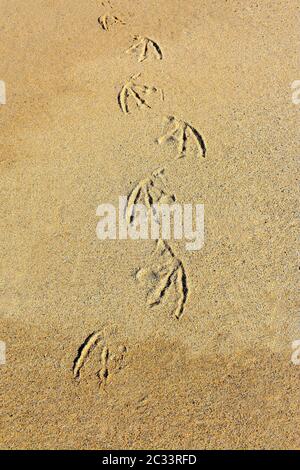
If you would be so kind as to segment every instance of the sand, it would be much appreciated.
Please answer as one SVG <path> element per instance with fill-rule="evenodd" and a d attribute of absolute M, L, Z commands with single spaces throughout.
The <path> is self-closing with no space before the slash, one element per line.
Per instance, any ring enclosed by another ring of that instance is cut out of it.
<path fill-rule="evenodd" d="M 239 0 L 114 0 L 103 2 L 95 0 L 26 0 L 1 0 L 0 80 L 6 81 L 6 104 L 0 106 L 1 202 L 1 292 L 0 340 L 6 342 L 6 364 L 0 365 L 1 449 L 299 449 L 299 366 L 291 362 L 292 342 L 300 338 L 296 291 L 297 187 L 298 106 L 291 101 L 291 83 L 298 78 L 299 7 L 295 1 Z M 119 196 L 126 196 L 158 168 L 164 168 L 168 186 L 180 203 L 205 204 L 205 245 L 200 251 L 186 251 L 184 240 L 170 240 L 175 261 L 183 265 L 189 289 L 182 316 L 176 317 L 177 294 L 172 290 L 152 309 L 147 303 L 147 284 L 139 281 L 136 273 L 148 264 L 156 244 L 150 240 L 100 240 L 96 237 L 97 205 L 104 203 L 118 204 Z M 179 160 L 177 143 L 156 141 L 165 133 L 165 116 L 171 116 L 196 128 L 206 145 L 205 159 L 195 144 Z M 132 96 L 128 98 L 133 82 L 148 86 L 147 105 L 139 107 Z M 125 52 L 140 40 L 140 48 Z"/>

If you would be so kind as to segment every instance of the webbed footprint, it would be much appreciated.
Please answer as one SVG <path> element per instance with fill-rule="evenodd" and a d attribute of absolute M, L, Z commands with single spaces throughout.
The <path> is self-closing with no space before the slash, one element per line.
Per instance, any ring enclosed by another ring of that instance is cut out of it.
<path fill-rule="evenodd" d="M 147 292 L 147 305 L 151 308 L 162 303 L 167 294 L 173 291 L 175 306 L 171 313 L 179 320 L 183 314 L 188 294 L 187 279 L 184 267 L 182 263 L 174 254 L 167 242 L 162 240 L 158 240 L 154 251 L 146 267 L 139 269 L 136 273 L 136 279 L 145 285 Z"/>
<path fill-rule="evenodd" d="M 111 380 L 115 374 L 125 366 L 125 357 L 128 349 L 123 344 L 119 344 L 111 337 L 102 330 L 94 332 L 88 336 L 79 348 L 73 364 L 73 376 L 79 383 L 84 377 L 84 372 L 87 367 L 89 362 L 96 367 L 96 371 L 94 374 L 97 378 L 98 384 L 101 389 L 105 387 Z M 93 357 L 93 361 L 91 361 L 92 355 Z"/>
<path fill-rule="evenodd" d="M 159 145 L 169 141 L 173 141 L 177 142 L 178 146 L 178 158 L 182 158 L 186 157 L 187 153 L 187 147 L 189 141 L 193 141 L 196 146 L 197 150 L 197 155 L 199 154 L 205 157 L 206 153 L 206 146 L 204 141 L 202 137 L 198 131 L 192 126 L 186 122 L 182 120 L 178 119 L 174 116 L 167 116 L 166 120 L 168 129 L 167 132 L 157 139 L 156 141 Z"/>
<path fill-rule="evenodd" d="M 161 60 L 162 60 L 163 57 L 162 52 L 158 44 L 150 38 L 137 35 L 138 36 L 134 36 L 134 42 L 132 46 L 125 52 L 128 53 L 138 53 L 138 62 L 141 62 L 145 60 L 149 57 L 151 51 L 155 57 Z"/>
<path fill-rule="evenodd" d="M 164 169 L 156 169 L 150 176 L 143 179 L 135 186 L 128 196 L 126 210 L 126 218 L 127 224 L 131 224 L 134 220 L 135 216 L 135 205 L 142 204 L 149 210 L 155 210 L 155 205 L 164 204 L 171 204 L 176 201 L 176 197 L 169 189 L 164 174 Z"/>
<path fill-rule="evenodd" d="M 129 99 L 139 108 L 146 108 L 150 109 L 151 107 L 146 99 L 146 97 L 152 94 L 159 92 L 161 100 L 165 99 L 164 98 L 163 91 L 160 89 L 154 86 L 143 85 L 136 81 L 140 76 L 140 72 L 130 77 L 130 78 L 123 86 L 118 96 L 118 101 L 121 111 L 126 114 L 130 113 L 129 104 Z"/>

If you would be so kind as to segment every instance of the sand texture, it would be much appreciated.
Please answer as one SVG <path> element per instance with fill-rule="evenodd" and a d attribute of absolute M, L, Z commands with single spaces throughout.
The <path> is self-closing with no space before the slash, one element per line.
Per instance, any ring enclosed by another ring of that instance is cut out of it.
<path fill-rule="evenodd" d="M 0 449 L 300 449 L 300 366 L 291 362 L 292 342 L 300 339 L 299 310 L 297 303 L 297 168 L 299 107 L 291 101 L 291 83 L 298 78 L 299 4 L 294 0 L 26 0 L 0 0 L 0 79 L 6 84 L 6 104 L 0 105 L 1 267 L 0 340 L 6 343 L 6 364 L 0 365 Z M 150 204 L 154 197 L 205 206 L 205 245 L 200 251 L 186 251 L 185 240 L 170 240 L 166 248 L 151 240 L 98 240 L 96 207 L 105 202 L 118 205 L 119 195 Z M 163 273 L 166 286 L 155 277 L 155 269 Z"/>

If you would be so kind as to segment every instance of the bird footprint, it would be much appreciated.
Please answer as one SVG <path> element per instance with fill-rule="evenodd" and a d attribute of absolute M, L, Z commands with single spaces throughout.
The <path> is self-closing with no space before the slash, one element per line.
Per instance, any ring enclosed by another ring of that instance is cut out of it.
<path fill-rule="evenodd" d="M 108 345 L 108 342 L 103 331 L 97 331 L 89 335 L 79 348 L 78 352 L 73 364 L 73 378 L 80 382 L 82 371 L 91 356 L 92 352 L 97 350 L 99 354 L 97 362 L 98 365 L 96 374 L 99 382 L 99 387 L 102 388 L 110 381 L 112 375 L 123 368 L 125 364 L 125 356 L 127 352 L 127 348 L 123 345 Z"/>
<path fill-rule="evenodd" d="M 143 204 L 148 210 L 154 210 L 153 204 L 171 204 L 176 201 L 176 197 L 169 189 L 166 181 L 164 177 L 164 169 L 157 169 L 148 177 L 139 182 L 130 193 L 127 199 L 126 214 L 126 218 L 127 224 L 131 224 L 133 222 L 135 215 L 135 204 Z"/>
<path fill-rule="evenodd" d="M 204 158 L 206 153 L 206 147 L 203 139 L 199 132 L 192 126 L 186 122 L 182 120 L 178 119 L 174 116 L 167 116 L 166 120 L 169 128 L 171 124 L 171 127 L 167 132 L 156 140 L 157 144 L 162 144 L 168 141 L 177 141 L 178 145 L 178 158 L 184 158 L 187 154 L 187 147 L 188 141 L 192 139 L 195 143 L 197 147 L 197 154 L 200 153 Z"/>
<path fill-rule="evenodd" d="M 175 299 L 175 306 L 173 309 L 172 314 L 179 320 L 183 314 L 188 295 L 187 278 L 182 262 L 176 257 L 166 241 L 159 239 L 156 243 L 156 247 L 148 264 L 145 268 L 137 270 L 136 275 L 136 279 L 146 284 L 147 290 L 147 305 L 151 308 L 160 304 L 163 300 L 168 292 L 173 290 Z"/>
<path fill-rule="evenodd" d="M 162 60 L 163 57 L 162 52 L 158 44 L 150 38 L 137 35 L 138 36 L 134 36 L 134 42 L 132 46 L 125 52 L 128 53 L 139 53 L 138 56 L 138 62 L 141 62 L 145 60 L 149 57 L 150 53 L 150 51 L 152 51 L 155 57 L 161 60 Z"/>
<path fill-rule="evenodd" d="M 114 15 L 106 14 L 104 14 L 98 18 L 98 22 L 103 30 L 106 31 L 108 31 L 113 24 L 119 23 L 123 25 L 127 24 L 124 21 L 118 17 Z"/>
<path fill-rule="evenodd" d="M 141 73 L 131 76 L 130 78 L 123 86 L 118 96 L 118 102 L 122 112 L 126 114 L 129 113 L 129 98 L 131 97 L 135 103 L 137 107 L 142 108 L 151 108 L 147 101 L 145 97 L 151 94 L 159 92 L 162 100 L 164 99 L 163 91 L 160 89 L 153 86 L 149 86 L 138 83 L 135 81 L 140 77 Z"/>

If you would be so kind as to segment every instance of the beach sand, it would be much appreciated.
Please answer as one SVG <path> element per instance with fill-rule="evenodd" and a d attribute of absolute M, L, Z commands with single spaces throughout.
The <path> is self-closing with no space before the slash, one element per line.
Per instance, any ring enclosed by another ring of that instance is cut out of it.
<path fill-rule="evenodd" d="M 1 449 L 299 449 L 300 366 L 291 361 L 293 341 L 300 339 L 299 314 L 296 291 L 297 259 L 297 170 L 299 105 L 293 104 L 291 83 L 299 77 L 298 48 L 299 7 L 295 1 L 243 0 L 113 0 L 103 2 L 95 0 L 26 0 L 0 0 L 0 80 L 6 81 L 6 105 L 0 105 L 1 251 L 1 284 L 0 339 L 6 346 L 6 364 L 0 365 Z M 187 251 L 184 240 L 170 240 L 174 262 L 183 266 L 187 284 L 185 307 L 177 319 L 178 294 L 173 285 L 152 309 L 147 303 L 148 283 L 139 281 L 137 274 L 148 265 L 156 245 L 152 240 L 99 240 L 96 235 L 98 205 L 108 203 L 118 206 L 119 196 L 126 196 L 157 169 L 163 169 L 168 187 L 181 204 L 205 204 L 205 242 L 201 251 Z M 206 146 L 206 157 L 191 139 L 183 158 L 178 158 L 178 142 L 156 142 L 166 132 L 165 116 L 172 116 L 196 128 Z M 150 88 L 143 107 L 129 94 L 136 83 Z M 140 47 L 125 53 L 140 40 Z"/>

